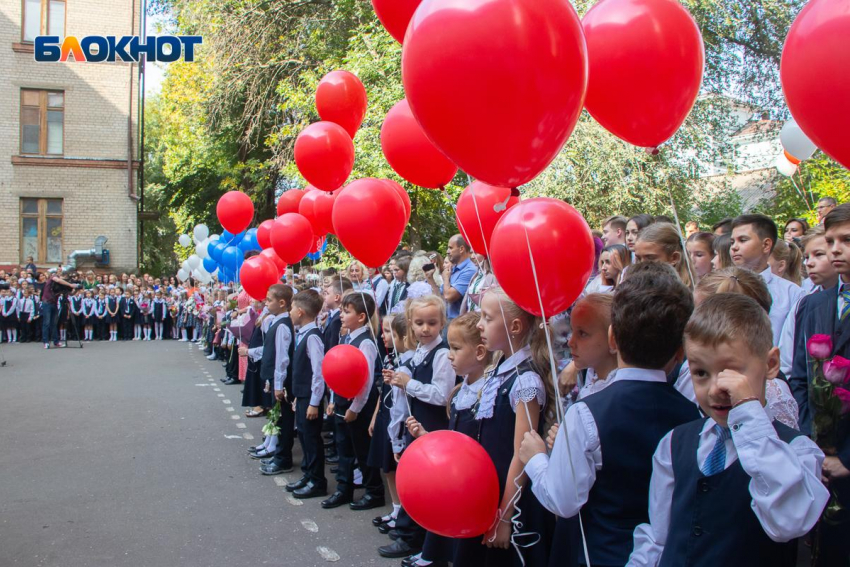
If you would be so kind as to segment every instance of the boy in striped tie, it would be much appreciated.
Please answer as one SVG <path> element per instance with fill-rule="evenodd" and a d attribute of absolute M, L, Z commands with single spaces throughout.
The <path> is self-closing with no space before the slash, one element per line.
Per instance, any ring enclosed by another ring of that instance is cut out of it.
<path fill-rule="evenodd" d="M 741 294 L 719 294 L 707 299 L 696 309 L 685 329 L 685 346 L 697 400 L 707 417 L 675 428 L 662 439 L 654 455 L 649 502 L 649 523 L 638 526 L 634 534 L 634 548 L 628 566 L 796 565 L 796 546 L 785 543 L 806 534 L 816 523 L 829 497 L 821 481 L 822 451 L 809 438 L 773 419 L 765 405 L 765 383 L 777 375 L 779 368 L 779 350 L 772 346 L 773 338 L 769 317 L 756 301 Z"/>

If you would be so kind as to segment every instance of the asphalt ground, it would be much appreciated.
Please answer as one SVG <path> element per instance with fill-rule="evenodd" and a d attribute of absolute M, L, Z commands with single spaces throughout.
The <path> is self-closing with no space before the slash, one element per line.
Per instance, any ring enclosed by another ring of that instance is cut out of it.
<path fill-rule="evenodd" d="M 246 419 L 239 386 L 224 386 L 222 363 L 208 361 L 194 344 L 173 341 L 151 342 L 85 343 L 84 349 L 43 349 L 40 344 L 0 344 L 0 354 L 9 364 L 0 368 L 0 567 L 25 566 L 88 567 L 248 566 L 399 565 L 399 561 L 379 558 L 376 548 L 391 541 L 378 533 L 369 520 L 386 510 L 353 512 L 346 506 L 331 510 L 321 510 L 320 499 L 296 501 L 282 487 L 300 476 L 298 453 L 293 473 L 267 478 L 258 473 L 259 462 L 249 459 L 246 448 L 259 442 L 264 418 Z"/>

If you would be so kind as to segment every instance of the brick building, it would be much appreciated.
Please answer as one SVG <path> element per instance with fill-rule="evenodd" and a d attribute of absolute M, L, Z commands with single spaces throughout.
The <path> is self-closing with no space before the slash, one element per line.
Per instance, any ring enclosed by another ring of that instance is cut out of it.
<path fill-rule="evenodd" d="M 37 35 L 82 36 L 93 35 L 139 35 L 139 0 L 3 0 L 0 4 L 0 52 L 6 51 L 0 59 L 0 267 L 20 265 L 32 254 L 39 269 L 67 263 L 71 251 L 94 249 L 96 236 L 108 237 L 109 267 L 85 257 L 77 262 L 80 269 L 102 267 L 114 271 L 135 269 L 138 264 L 138 171 L 139 68 L 138 64 L 73 62 L 41 63 L 34 61 L 33 38 Z"/>

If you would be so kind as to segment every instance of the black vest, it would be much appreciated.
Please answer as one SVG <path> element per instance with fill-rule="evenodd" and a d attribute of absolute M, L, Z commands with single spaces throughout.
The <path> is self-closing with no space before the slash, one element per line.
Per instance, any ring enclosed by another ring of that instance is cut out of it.
<path fill-rule="evenodd" d="M 597 471 L 596 480 L 581 511 L 592 566 L 625 565 L 633 549 L 633 532 L 640 523 L 648 523 L 649 486 L 652 470 L 652 458 L 661 439 L 673 428 L 700 417 L 696 406 L 667 383 L 621 380 L 582 400 L 590 411 L 597 426 L 602 452 L 602 468 Z"/>
<path fill-rule="evenodd" d="M 309 357 L 307 345 L 309 337 L 313 336 L 317 336 L 321 338 L 322 334 L 318 328 L 313 328 L 301 337 L 295 349 L 292 364 L 292 391 L 295 397 L 300 398 L 310 398 L 312 394 L 312 379 L 313 375 L 312 366 L 312 362 Z"/>
<path fill-rule="evenodd" d="M 377 285 L 383 278 L 380 274 L 370 279 L 370 286 L 374 294 L 374 296 L 378 309 L 379 316 L 382 317 L 387 314 L 387 307 L 389 294 L 390 290 L 387 290 L 387 295 L 381 303 L 377 303 Z"/>
<path fill-rule="evenodd" d="M 352 400 L 341 396 L 334 393 L 335 413 L 344 414 L 344 411 L 350 408 Z M 374 387 L 370 387 L 367 402 L 361 412 L 370 412 L 374 411 L 374 404 L 377 400 L 378 395 Z M 367 340 L 371 340 L 371 333 L 367 330 L 361 333 L 348 344 L 359 349 L 361 343 Z M 376 358 L 373 364 L 374 368 L 372 379 L 373 383 L 378 377 L 382 377 L 382 366 L 379 354 L 376 354 Z"/>
<path fill-rule="evenodd" d="M 340 343 L 341 319 L 338 310 L 337 313 L 332 316 L 330 316 L 323 332 L 323 340 L 326 353 L 332 348 Z"/>
<path fill-rule="evenodd" d="M 462 410 L 456 410 L 455 401 L 460 391 L 460 387 L 454 394 L 450 405 L 449 428 L 451 430 L 459 432 L 476 439 L 478 430 L 478 425 L 475 420 L 475 416 L 477 412 L 477 404 Z"/>
<path fill-rule="evenodd" d="M 289 328 L 291 340 L 288 349 L 288 354 L 290 362 L 286 370 L 286 375 L 283 382 L 283 386 L 285 390 L 291 390 L 293 360 L 294 350 L 294 333 L 291 321 L 288 316 L 283 316 L 270 327 L 264 336 L 263 351 L 260 368 L 260 376 L 262 381 L 268 381 L 274 386 L 274 371 L 276 364 L 276 359 L 275 338 L 279 326 L 285 325 Z"/>
<path fill-rule="evenodd" d="M 449 428 L 449 421 L 446 407 L 425 402 L 412 396 L 408 396 L 410 414 L 418 421 L 427 432 Z M 433 362 L 438 351 L 448 347 L 444 340 L 439 345 L 432 349 L 418 365 L 413 365 L 413 358 L 404 365 L 412 371 L 412 379 L 416 380 L 423 384 L 431 384 L 433 377 Z M 413 440 L 408 431 L 404 431 L 408 446 Z"/>
<path fill-rule="evenodd" d="M 700 434 L 707 419 L 702 419 L 674 428 L 671 441 L 672 461 L 675 483 L 672 499 L 669 532 L 660 563 L 662 567 L 718 566 L 731 567 L 767 566 L 774 567 L 796 565 L 796 548 L 793 543 L 778 543 L 771 540 L 764 531 L 751 507 L 751 496 L 748 489 L 751 478 L 744 470 L 738 460 L 723 471 L 709 477 L 703 476 L 696 458 Z M 773 425 L 780 439 L 786 444 L 802 434 L 774 420 Z"/>

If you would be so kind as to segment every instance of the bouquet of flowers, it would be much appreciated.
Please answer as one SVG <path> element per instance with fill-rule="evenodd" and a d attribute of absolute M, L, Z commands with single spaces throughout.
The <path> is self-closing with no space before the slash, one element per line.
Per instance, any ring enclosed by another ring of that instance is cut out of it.
<path fill-rule="evenodd" d="M 263 427 L 261 432 L 265 435 L 277 435 L 280 433 L 280 429 L 276 424 L 281 415 L 281 410 L 280 401 L 277 401 L 274 407 L 267 413 L 267 422 Z"/>
<path fill-rule="evenodd" d="M 812 410 L 812 438 L 827 456 L 836 456 L 837 436 L 840 421 L 850 418 L 850 361 L 840 356 L 830 357 L 833 347 L 831 335 L 815 334 L 806 342 L 807 352 L 811 359 L 812 370 L 809 388 L 809 400 Z M 828 521 L 835 518 L 842 508 L 831 489 L 831 497 L 824 514 L 824 519 Z"/>

